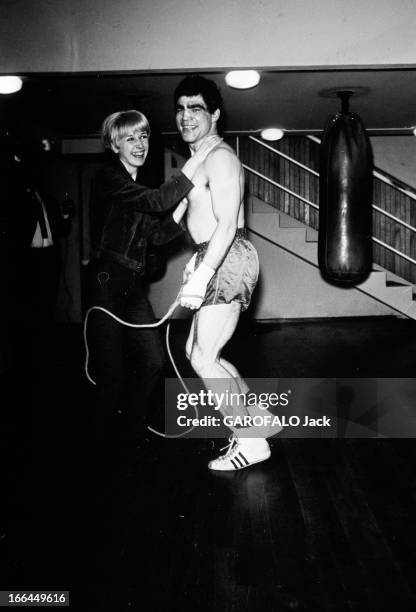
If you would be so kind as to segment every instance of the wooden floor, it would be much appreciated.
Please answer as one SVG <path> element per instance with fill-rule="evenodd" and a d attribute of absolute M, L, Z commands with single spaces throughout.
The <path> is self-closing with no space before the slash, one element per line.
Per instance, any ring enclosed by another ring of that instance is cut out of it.
<path fill-rule="evenodd" d="M 241 612 L 250 611 L 404 611 L 416 609 L 416 447 L 414 439 L 362 440 L 322 440 L 272 439 L 272 456 L 268 461 L 235 473 L 211 473 L 205 465 L 223 447 L 222 440 L 167 440 L 154 436 L 144 429 L 140 447 L 117 469 L 101 457 L 90 456 L 86 434 L 87 386 L 83 383 L 81 329 L 65 327 L 55 330 L 56 355 L 42 378 L 49 382 L 42 400 L 26 373 L 33 360 L 23 354 L 20 378 L 8 381 L 13 387 L 13 399 L 3 405 L 1 437 L 6 469 L 2 481 L 2 519 L 0 536 L 1 590 L 60 589 L 71 591 L 71 608 L 119 612 L 126 610 Z M 254 325 L 244 321 L 227 354 L 247 377 L 413 377 L 415 368 L 416 326 L 412 321 L 392 319 L 359 319 Z M 186 332 L 182 323 L 175 323 L 172 330 L 174 350 L 185 375 L 188 367 L 180 356 Z"/>

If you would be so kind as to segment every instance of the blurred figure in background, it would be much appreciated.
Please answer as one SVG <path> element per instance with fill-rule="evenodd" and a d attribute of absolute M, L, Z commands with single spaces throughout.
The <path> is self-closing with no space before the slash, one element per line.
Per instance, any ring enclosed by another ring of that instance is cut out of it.
<path fill-rule="evenodd" d="M 75 210 L 72 202 L 63 207 L 50 195 L 41 191 L 37 171 L 41 150 L 31 150 L 23 144 L 16 133 L 8 127 L 2 126 L 0 130 L 1 191 L 0 198 L 0 243 L 2 276 L 5 289 L 2 305 L 2 327 L 7 346 L 6 367 L 10 367 L 17 357 L 16 353 L 23 349 L 16 340 L 23 334 L 24 354 L 33 346 L 36 358 L 33 365 L 38 365 L 39 354 L 46 358 L 50 356 L 49 344 L 55 317 L 55 309 L 61 265 L 59 240 L 69 235 Z"/>

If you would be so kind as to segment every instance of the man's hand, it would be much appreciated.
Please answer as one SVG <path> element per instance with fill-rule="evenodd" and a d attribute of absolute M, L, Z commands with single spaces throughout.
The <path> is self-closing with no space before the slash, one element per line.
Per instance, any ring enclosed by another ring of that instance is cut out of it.
<path fill-rule="evenodd" d="M 180 302 L 181 306 L 194 310 L 200 308 L 205 295 L 207 286 L 215 271 L 209 266 L 203 262 L 201 262 L 197 269 L 192 273 L 189 279 L 182 288 L 181 293 Z"/>

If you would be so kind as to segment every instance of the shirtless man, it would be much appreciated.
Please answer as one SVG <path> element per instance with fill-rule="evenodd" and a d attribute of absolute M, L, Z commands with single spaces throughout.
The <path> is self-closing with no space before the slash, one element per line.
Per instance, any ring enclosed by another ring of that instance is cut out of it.
<path fill-rule="evenodd" d="M 244 227 L 244 174 L 241 164 L 232 148 L 221 141 L 206 158 L 193 178 L 194 187 L 188 195 L 187 227 L 196 245 L 196 253 L 186 267 L 181 295 L 181 305 L 195 311 L 186 347 L 187 355 L 195 372 L 203 379 L 206 386 L 220 392 L 224 390 L 224 383 L 231 392 L 242 393 L 249 391 L 235 367 L 221 357 L 221 351 L 235 331 L 240 315 L 249 305 L 252 293 L 257 282 L 259 269 L 257 252 L 247 238 L 247 232 Z M 193 154 L 209 136 L 217 134 L 217 126 L 221 111 L 222 101 L 220 92 L 214 82 L 196 75 L 187 77 L 175 89 L 176 121 L 178 130 Z M 209 463 L 209 468 L 215 470 L 236 470 L 267 459 L 270 455 L 270 448 L 265 435 L 260 429 L 253 434 L 253 428 L 234 429 L 227 452 Z M 246 415 L 250 415 L 246 407 L 239 408 Z"/>

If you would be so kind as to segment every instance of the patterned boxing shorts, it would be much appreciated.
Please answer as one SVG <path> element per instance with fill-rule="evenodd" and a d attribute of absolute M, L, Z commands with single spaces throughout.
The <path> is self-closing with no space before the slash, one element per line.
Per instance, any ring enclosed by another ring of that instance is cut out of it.
<path fill-rule="evenodd" d="M 256 249 L 248 239 L 247 229 L 239 228 L 236 232 L 233 242 L 224 260 L 211 279 L 207 287 L 202 306 L 237 302 L 241 303 L 241 310 L 245 311 L 249 306 L 252 294 L 257 282 L 259 273 L 259 262 Z M 196 245 L 197 255 L 195 265 L 195 270 L 203 259 L 209 244 L 209 241 Z"/>

